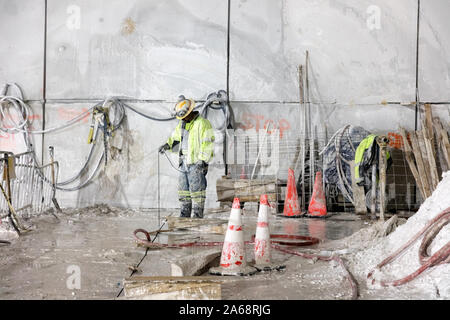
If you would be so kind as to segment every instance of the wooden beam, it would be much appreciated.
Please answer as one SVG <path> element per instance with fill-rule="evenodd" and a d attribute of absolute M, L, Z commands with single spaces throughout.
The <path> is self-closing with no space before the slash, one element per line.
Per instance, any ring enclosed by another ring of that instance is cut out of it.
<path fill-rule="evenodd" d="M 276 180 L 259 180 L 237 179 L 231 179 L 223 178 L 216 181 L 216 192 L 218 201 L 224 201 L 232 202 L 235 197 L 239 197 L 241 202 L 259 202 L 261 194 L 267 194 L 270 202 L 275 202 L 277 199 L 276 184 Z"/>
<path fill-rule="evenodd" d="M 418 187 L 420 192 L 423 199 L 426 199 L 427 197 L 425 193 L 421 178 L 420 178 L 418 170 L 413 158 L 412 148 L 408 139 L 406 130 L 404 128 L 400 128 L 400 133 L 402 137 L 403 143 L 403 150 L 405 154 L 405 157 Z"/>
<path fill-rule="evenodd" d="M 447 169 L 450 169 L 450 144 L 447 130 L 445 129 L 444 128 L 439 118 L 435 118 L 434 120 L 435 128 L 438 134 L 439 140 L 444 158 L 446 161 L 447 165 Z"/>
<path fill-rule="evenodd" d="M 439 182 L 439 177 L 437 169 L 436 161 L 435 157 L 434 148 L 432 144 L 433 139 L 429 136 L 429 130 L 425 127 L 423 127 L 422 132 L 423 139 L 425 147 L 425 150 L 427 154 L 428 166 L 430 174 L 432 191 L 436 188 Z M 425 120 L 423 123 L 425 124 Z"/>
<path fill-rule="evenodd" d="M 207 300 L 212 299 L 217 300 L 221 300 L 221 284 L 224 280 L 223 278 L 211 276 L 199 277 L 175 277 L 167 276 L 165 277 L 138 277 L 128 278 L 124 280 L 124 296 L 129 299 L 166 300 Z"/>
<path fill-rule="evenodd" d="M 413 154 L 414 154 L 420 178 L 424 189 L 425 195 L 425 196 L 424 200 L 430 196 L 431 195 L 431 191 L 430 186 L 428 175 L 425 169 L 424 162 L 422 157 L 422 153 L 419 145 L 417 136 L 415 131 L 411 131 L 413 132 L 410 132 L 410 136 Z"/>
<path fill-rule="evenodd" d="M 431 104 L 426 104 L 424 105 L 425 109 L 425 121 L 423 121 L 423 125 L 426 129 L 427 131 L 427 135 L 432 141 L 432 143 L 434 141 L 433 119 L 432 112 L 432 108 Z M 432 149 L 434 152 L 434 143 L 432 145 L 433 149 Z"/>
<path fill-rule="evenodd" d="M 426 147 L 424 136 L 424 132 L 425 128 L 422 128 L 422 130 L 416 131 L 416 137 L 418 142 L 418 146 L 419 146 L 418 150 L 421 154 L 423 161 L 424 168 L 426 173 L 427 177 L 428 184 L 431 192 L 432 193 L 434 189 L 433 183 L 433 179 L 431 175 L 430 164 Z"/>

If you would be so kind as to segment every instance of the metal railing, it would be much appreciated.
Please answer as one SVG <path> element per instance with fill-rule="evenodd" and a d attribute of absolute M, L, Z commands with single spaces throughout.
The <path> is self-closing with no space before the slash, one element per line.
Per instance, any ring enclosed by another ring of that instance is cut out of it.
<path fill-rule="evenodd" d="M 55 187 L 58 178 L 59 164 L 52 159 L 50 163 L 43 166 L 37 166 L 35 161 L 33 152 L 28 152 L 17 154 L 5 151 L 0 151 L 0 172 L 2 175 L 1 185 L 3 190 L 0 196 L 0 217 L 4 217 L 14 215 L 14 219 L 21 217 L 27 217 L 38 214 L 50 208 L 55 197 Z"/>

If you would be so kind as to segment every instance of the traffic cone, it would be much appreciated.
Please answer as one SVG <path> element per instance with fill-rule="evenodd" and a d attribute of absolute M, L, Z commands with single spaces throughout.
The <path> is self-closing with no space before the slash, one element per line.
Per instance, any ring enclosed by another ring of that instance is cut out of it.
<path fill-rule="evenodd" d="M 245 257 L 245 247 L 240 205 L 239 198 L 235 198 L 232 207 L 229 219 L 227 231 L 226 233 L 220 260 L 220 266 L 216 267 L 210 268 L 209 273 L 215 275 L 230 275 L 234 276 L 237 275 L 241 276 L 253 274 L 257 272 L 256 268 L 247 265 Z"/>
<path fill-rule="evenodd" d="M 301 211 L 299 206 L 297 190 L 295 180 L 294 171 L 290 168 L 289 167 L 288 173 L 288 177 L 286 193 L 284 205 L 283 215 L 286 217 L 297 217 L 301 216 Z"/>
<path fill-rule="evenodd" d="M 308 207 L 308 211 L 309 215 L 317 217 L 323 217 L 327 215 L 326 202 L 325 196 L 322 184 L 322 175 L 320 171 L 319 170 L 316 174 L 315 182 L 312 196 Z"/>
<path fill-rule="evenodd" d="M 261 271 L 270 271 L 275 269 L 279 270 L 285 268 L 285 265 L 273 264 L 271 261 L 271 243 L 270 239 L 269 218 L 269 205 L 267 193 L 260 196 L 260 205 L 259 209 L 255 239 L 254 250 L 255 262 L 254 267 Z"/>

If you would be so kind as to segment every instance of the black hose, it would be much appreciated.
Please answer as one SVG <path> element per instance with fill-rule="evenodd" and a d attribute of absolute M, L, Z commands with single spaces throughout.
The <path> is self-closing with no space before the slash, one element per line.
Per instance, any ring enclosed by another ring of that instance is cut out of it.
<path fill-rule="evenodd" d="M 149 248 L 150 247 L 147 247 L 144 255 L 136 266 L 134 270 L 131 273 L 129 277 L 130 277 L 135 273 L 137 269 L 143 261 L 147 255 Z M 164 221 L 156 232 L 155 236 L 151 242 L 153 243 L 156 239 L 163 226 L 164 226 L 167 220 L 164 220 Z M 116 298 L 118 298 L 122 293 L 124 289 L 123 285 L 122 288 L 118 294 Z"/>

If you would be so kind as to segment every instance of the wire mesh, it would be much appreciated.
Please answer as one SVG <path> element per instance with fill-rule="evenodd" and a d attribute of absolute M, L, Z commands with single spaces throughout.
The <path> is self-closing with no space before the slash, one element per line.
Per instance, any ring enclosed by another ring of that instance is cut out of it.
<path fill-rule="evenodd" d="M 58 167 L 55 161 L 52 169 L 52 163 L 42 166 L 36 166 L 32 152 L 27 152 L 15 155 L 9 152 L 0 151 L 0 169 L 3 174 L 2 185 L 7 194 L 0 196 L 0 211 L 4 217 L 9 211 L 9 207 L 5 197 L 9 196 L 11 204 L 18 215 L 22 217 L 27 217 L 38 214 L 46 210 L 52 206 L 52 199 L 54 196 L 54 191 L 52 179 L 52 170 L 54 170 L 55 178 L 55 184 L 58 176 Z M 9 187 L 5 172 L 7 167 L 13 165 L 13 169 L 8 170 L 10 171 Z M 5 164 L 8 158 L 13 159 L 8 161 L 8 166 Z"/>
<path fill-rule="evenodd" d="M 300 207 L 306 211 L 314 189 L 314 184 L 317 170 L 322 172 L 323 183 L 327 204 L 327 211 L 332 212 L 355 212 L 355 207 L 347 193 L 352 191 L 350 160 L 354 160 L 355 151 L 361 141 L 370 133 L 364 130 L 354 133 L 350 138 L 344 134 L 340 137 L 338 149 L 338 153 L 342 153 L 343 143 L 347 143 L 347 153 L 343 152 L 343 156 L 337 157 L 335 152 L 322 152 L 335 142 L 335 138 L 328 139 L 326 133 L 305 134 L 297 132 L 281 138 L 275 133 L 268 134 L 262 130 L 257 131 L 253 130 L 230 130 L 227 143 L 227 154 L 228 178 L 234 181 L 273 181 L 276 185 L 276 193 L 277 211 L 282 212 L 285 198 L 288 172 L 290 167 L 294 171 Z M 407 163 L 403 152 L 395 141 L 392 141 L 388 148 L 392 162 L 387 171 L 386 180 L 386 212 L 396 213 L 416 211 L 423 201 L 416 187 L 416 183 Z M 370 213 L 371 191 L 366 191 L 366 204 Z M 341 171 L 341 180 L 336 172 L 330 176 L 329 172 L 334 170 Z M 379 196 L 377 191 L 377 202 Z"/>

